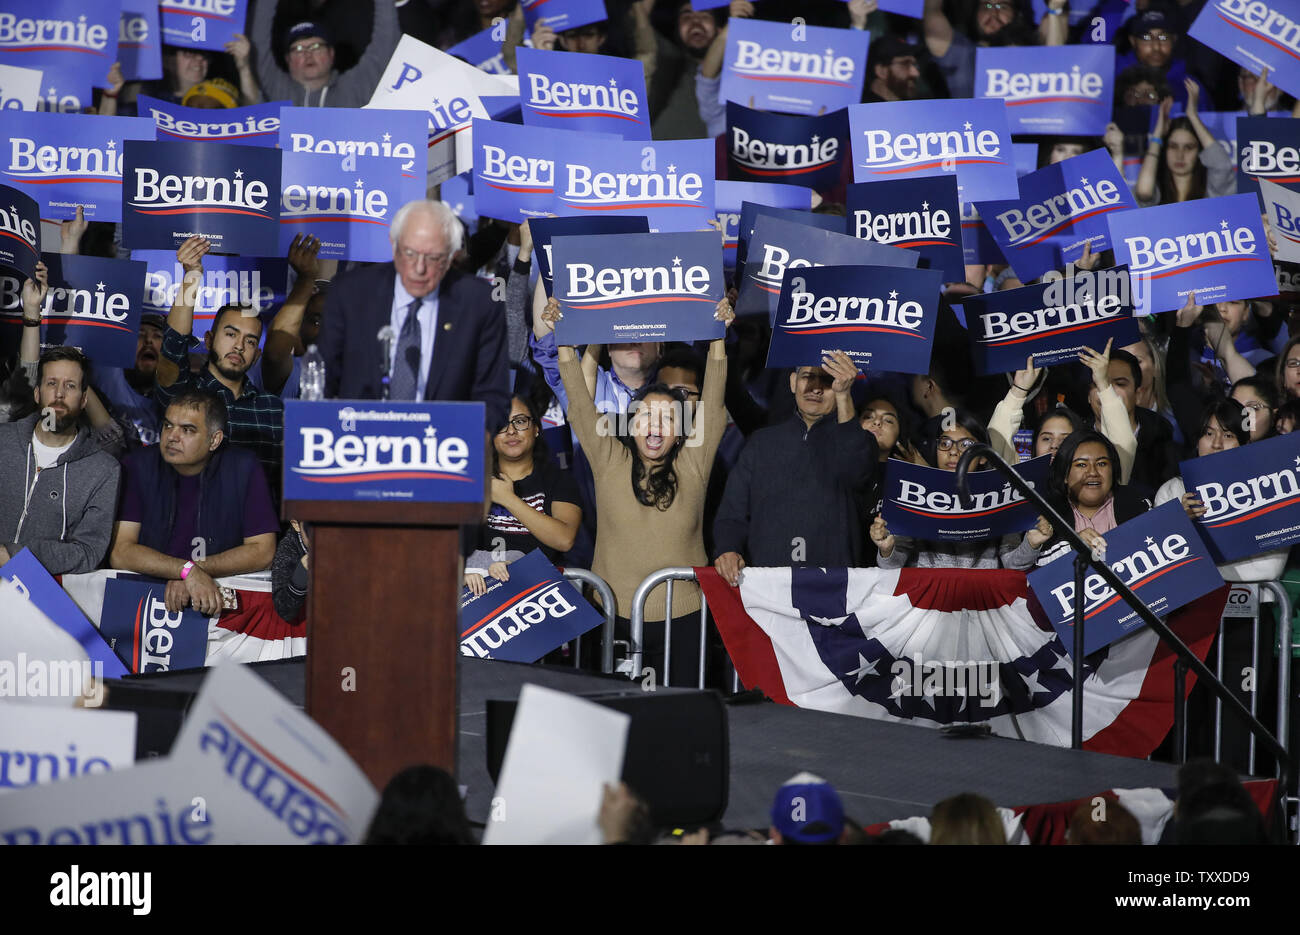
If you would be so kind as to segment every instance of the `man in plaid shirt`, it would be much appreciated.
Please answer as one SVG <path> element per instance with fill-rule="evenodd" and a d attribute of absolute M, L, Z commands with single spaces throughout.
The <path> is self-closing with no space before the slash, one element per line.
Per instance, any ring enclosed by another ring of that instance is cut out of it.
<path fill-rule="evenodd" d="M 185 241 L 176 252 L 185 274 L 169 314 L 162 344 L 162 358 L 157 365 L 155 399 L 160 409 L 165 409 L 179 394 L 195 388 L 210 390 L 221 396 L 228 410 L 228 439 L 233 444 L 252 448 L 264 468 L 277 504 L 278 500 L 283 432 L 283 403 L 279 396 L 260 390 L 245 374 L 260 356 L 259 345 L 263 328 L 261 320 L 250 310 L 228 305 L 219 310 L 206 337 L 208 362 L 197 374 L 190 370 L 189 349 L 199 342 L 192 336 L 194 297 L 203 280 L 202 257 L 211 248 L 208 240 L 196 235 Z"/>

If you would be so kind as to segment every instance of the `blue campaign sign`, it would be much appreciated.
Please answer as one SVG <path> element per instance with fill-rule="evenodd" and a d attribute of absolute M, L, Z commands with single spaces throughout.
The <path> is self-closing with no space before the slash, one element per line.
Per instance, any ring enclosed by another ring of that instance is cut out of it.
<path fill-rule="evenodd" d="M 509 581 L 485 578 L 488 591 L 475 599 L 467 588 L 463 590 L 460 605 L 460 652 L 467 656 L 525 663 L 535 662 L 552 650 L 602 624 L 605 619 L 545 557 L 539 549 L 508 565 Z"/>
<path fill-rule="evenodd" d="M 442 183 L 439 192 L 441 200 L 450 206 L 455 213 L 470 230 L 474 230 L 477 225 L 478 215 L 474 205 L 474 199 L 470 188 L 472 179 L 471 172 L 449 178 Z"/>
<path fill-rule="evenodd" d="M 531 34 L 539 24 L 547 26 L 557 33 L 587 25 L 604 21 L 609 17 L 606 11 L 604 0 L 519 0 L 523 11 L 527 30 Z"/>
<path fill-rule="evenodd" d="M 848 128 L 846 112 L 842 109 L 820 116 L 784 115 L 750 109 L 729 100 L 726 105 L 726 134 L 729 177 L 738 181 L 775 182 L 806 186 L 816 190 L 833 187 L 839 181 L 842 161 L 846 154 Z"/>
<path fill-rule="evenodd" d="M 497 32 L 497 27 L 492 26 L 447 49 L 448 53 L 489 74 L 505 75 L 512 74 L 504 59 L 502 48 L 502 40 L 493 35 Z"/>
<path fill-rule="evenodd" d="M 49 271 L 49 288 L 42 313 L 42 339 L 45 344 L 78 346 L 97 364 L 129 368 L 134 367 L 146 265 L 142 262 L 86 256 L 45 253 L 43 258 Z"/>
<path fill-rule="evenodd" d="M 537 50 L 520 47 L 516 52 L 518 66 L 520 99 L 524 124 L 614 134 L 628 140 L 650 140 L 651 132 L 643 66 L 636 60 L 601 55 Z"/>
<path fill-rule="evenodd" d="M 47 62 L 40 66 L 42 74 L 40 85 L 41 94 L 36 101 L 36 111 L 55 113 L 80 113 L 93 104 L 93 85 L 76 69 L 64 63 Z"/>
<path fill-rule="evenodd" d="M 1136 299 L 1137 313 L 1142 315 L 1180 309 L 1190 292 L 1195 292 L 1198 304 L 1273 295 L 1277 290 L 1275 274 L 1263 228 L 1258 196 L 1241 194 L 1118 212 L 1108 218 L 1117 263 L 1128 265 Z"/>
<path fill-rule="evenodd" d="M 958 495 L 955 472 L 891 459 L 886 462 L 882 515 L 892 535 L 931 541 L 981 541 L 1027 530 L 1037 524 L 1037 507 L 1025 500 L 998 471 L 974 471 L 969 474 L 971 500 L 965 501 Z M 1047 490 L 1050 456 L 1044 456 L 1015 465 L 1014 470 L 1034 489 L 1040 492 Z"/>
<path fill-rule="evenodd" d="M 979 201 L 1019 198 L 1019 191 L 1006 106 L 1001 99 L 902 101 L 854 105 L 849 108 L 851 149 L 856 183 L 939 175 L 956 174 L 964 200 Z"/>
<path fill-rule="evenodd" d="M 747 199 L 741 202 L 737 230 L 736 269 L 742 271 L 747 258 L 749 244 L 757 218 L 763 216 L 779 218 L 811 228 L 843 234 L 845 230 L 845 219 L 839 215 L 815 214 L 808 210 L 769 205 L 762 201 L 752 201 Z"/>
<path fill-rule="evenodd" d="M 613 212 L 646 216 L 652 231 L 687 231 L 710 230 L 714 209 L 715 146 L 712 140 L 687 140 L 650 143 L 632 140 L 604 140 L 597 150 L 584 154 L 561 154 L 557 157 L 554 214 L 571 216 Z"/>
<path fill-rule="evenodd" d="M 1111 246 L 1107 221 L 1113 214 L 1138 207 L 1108 151 L 1102 147 L 1049 166 L 1020 178 L 1020 196 L 1017 200 L 980 202 L 979 211 L 999 249 L 1022 281 L 1028 281 L 1081 258 L 1085 242 L 1091 244 L 1091 251 L 1095 256 Z"/>
<path fill-rule="evenodd" d="M 724 336 L 723 325 L 713 318 L 718 301 L 725 295 L 721 243 L 716 231 L 668 234 L 603 234 L 596 236 L 561 236 L 552 238 L 553 288 L 564 314 L 556 326 L 556 343 L 574 345 L 673 340 L 678 341 L 710 340 Z"/>
<path fill-rule="evenodd" d="M 103 666 L 102 677 L 117 678 L 127 674 L 126 668 L 94 626 L 65 591 L 26 547 L 0 567 L 0 577 L 10 581 L 50 620 L 74 638 L 86 652 L 92 662 Z"/>
<path fill-rule="evenodd" d="M 203 258 L 204 278 L 195 293 L 192 334 L 201 340 L 210 328 L 216 313 L 224 305 L 251 307 L 264 319 L 286 299 L 288 267 L 285 257 L 246 257 L 209 254 Z M 168 314 L 184 275 L 174 251 L 156 250 L 133 250 L 132 259 L 145 264 L 143 313 Z"/>
<path fill-rule="evenodd" d="M 336 155 L 341 159 L 350 156 L 387 158 L 398 162 L 402 175 L 401 203 L 423 199 L 426 191 L 426 152 L 428 133 L 428 117 L 424 111 L 296 107 L 285 105 L 280 108 L 279 147 L 286 152 L 303 152 Z"/>
<path fill-rule="evenodd" d="M 357 157 L 353 160 L 307 152 L 282 153 L 281 191 L 279 225 L 279 255 L 286 255 L 295 235 L 301 233 L 318 237 L 321 242 L 319 257 L 327 259 L 345 259 L 363 262 L 386 262 L 392 258 L 393 249 L 388 236 L 393 217 L 402 204 L 403 186 L 400 166 L 396 160 L 379 157 Z"/>
<path fill-rule="evenodd" d="M 1187 491 L 1197 494 L 1207 511 L 1195 525 L 1206 541 L 1216 562 L 1232 561 L 1262 552 L 1285 547 L 1300 540 L 1300 437 L 1292 433 L 1254 442 L 1246 446 L 1182 462 L 1181 472 Z"/>
<path fill-rule="evenodd" d="M 76 72 L 78 82 L 104 88 L 108 72 L 116 60 L 121 6 L 120 0 L 109 0 L 88 4 L 81 0 L 6 0 L 0 15 L 0 62 L 19 67 L 42 69 L 48 64 Z"/>
<path fill-rule="evenodd" d="M 922 266 L 942 271 L 946 282 L 962 282 L 966 280 L 959 194 L 956 179 L 951 177 L 926 177 L 849 185 L 847 193 L 848 232 L 855 237 L 916 252 L 920 257 Z"/>
<path fill-rule="evenodd" d="M 148 248 L 174 249 L 194 234 L 209 238 L 214 252 L 270 256 L 279 256 L 279 194 L 281 186 L 281 151 L 233 144 L 180 142 L 131 142 L 126 145 L 123 179 L 123 240 L 133 249 Z"/>
<path fill-rule="evenodd" d="M 1106 542 L 1105 562 L 1155 616 L 1163 617 L 1224 584 L 1221 575 L 1178 501 L 1170 501 L 1123 524 L 1103 535 Z M 1145 625 L 1140 617 L 1091 567 L 1084 580 L 1084 652 L 1087 656 L 1134 632 Z M 1073 553 L 1067 553 L 1028 575 L 1028 584 L 1066 647 L 1073 647 L 1076 591 Z"/>
<path fill-rule="evenodd" d="M 540 279 L 548 299 L 553 293 L 552 254 L 553 238 L 558 237 L 609 234 L 649 233 L 649 224 L 644 216 L 613 215 L 609 216 L 536 218 L 528 222 L 533 239 L 534 249 Z"/>
<path fill-rule="evenodd" d="M 861 99 L 870 34 L 864 31 L 807 26 L 794 29 L 787 23 L 734 18 L 729 23 L 719 95 L 721 101 L 732 101 L 752 108 L 796 114 L 822 114 L 855 104 Z"/>
<path fill-rule="evenodd" d="M 887 13 L 894 13 L 916 19 L 922 19 L 924 8 L 924 0 L 882 0 L 878 4 L 878 8 Z"/>
<path fill-rule="evenodd" d="M 37 201 L 43 218 L 55 220 L 75 218 L 77 205 L 84 206 L 84 215 L 87 221 L 119 221 L 122 217 L 122 164 L 125 140 L 154 140 L 155 124 L 149 119 L 22 111 L 5 115 L 5 130 L 9 137 L 0 181 L 25 192 Z"/>
<path fill-rule="evenodd" d="M 1269 80 L 1288 93 L 1300 96 L 1300 0 L 1211 0 L 1203 6 L 1188 32 L 1189 36 L 1257 74 L 1266 66 L 1269 70 Z"/>
<path fill-rule="evenodd" d="M 742 206 L 746 202 L 783 208 L 807 213 L 811 207 L 811 189 L 790 185 L 765 182 L 745 182 L 717 180 L 715 184 L 715 216 L 723 232 L 724 266 L 728 271 L 736 268 L 739 229 Z"/>
<path fill-rule="evenodd" d="M 279 140 L 281 120 L 280 113 L 283 102 L 278 102 L 226 109 L 189 108 L 140 94 L 137 106 L 138 116 L 151 118 L 157 126 L 156 140 L 162 141 L 216 142 L 275 148 Z"/>
<path fill-rule="evenodd" d="M 813 267 L 892 266 L 915 269 L 921 257 L 912 251 L 884 245 L 835 232 L 811 228 L 801 223 L 763 214 L 756 217 L 748 248 L 747 258 L 739 281 L 736 314 L 767 314 L 774 323 L 787 271 Z"/>
<path fill-rule="evenodd" d="M 244 34 L 248 0 L 163 0 L 160 4 L 162 42 L 167 45 L 221 52 L 235 34 Z"/>
<path fill-rule="evenodd" d="M 475 204 L 478 215 L 516 223 L 520 221 L 550 215 L 554 202 L 554 172 L 556 161 L 569 152 L 593 151 L 604 143 L 618 138 L 607 134 L 582 133 L 543 126 L 531 126 L 476 119 L 473 127 L 474 157 L 473 175 Z"/>
<path fill-rule="evenodd" d="M 796 270 L 784 278 L 767 361 L 767 367 L 794 367 L 820 364 L 826 353 L 842 349 L 859 368 L 904 373 L 928 373 L 943 276 L 938 271 L 876 266 L 828 266 Z"/>
<path fill-rule="evenodd" d="M 1140 341 L 1140 333 L 1133 312 L 1128 272 L 1122 268 L 1080 272 L 1074 276 L 1008 290 L 969 296 L 961 299 L 977 371 L 982 374 L 1007 373 L 1022 369 L 1031 355 L 1037 368 L 1077 359 L 1083 347 L 1103 351 L 1109 339 L 1117 349 Z"/>
<path fill-rule="evenodd" d="M 1236 121 L 1238 164 L 1238 192 L 1259 192 L 1257 180 L 1264 179 L 1300 192 L 1300 120 L 1294 118 L 1242 117 Z"/>
<path fill-rule="evenodd" d="M 0 185 L 0 266 L 6 266 L 17 270 L 30 279 L 34 274 L 36 265 L 40 260 L 40 220 L 39 207 L 35 201 L 23 192 L 6 185 Z"/>
<path fill-rule="evenodd" d="M 165 599 L 167 581 L 136 575 L 119 575 L 106 581 L 100 623 L 100 633 L 131 672 L 137 674 L 200 668 L 206 664 L 209 618 L 189 607 L 174 613 L 167 610 Z"/>
<path fill-rule="evenodd" d="M 1033 47 L 982 47 L 976 49 L 976 97 L 1005 100 L 1012 134 L 1049 134 L 1102 136 L 1111 118 L 1115 56 L 1113 45 L 1070 45 Z"/>
<path fill-rule="evenodd" d="M 484 442 L 485 409 L 483 402 L 448 402 L 310 401 L 291 400 L 285 402 L 283 500 L 323 500 L 481 503 L 485 497 Z"/>
<path fill-rule="evenodd" d="M 1006 261 L 981 216 L 975 203 L 963 200 L 961 204 L 962 218 L 962 233 L 964 260 L 966 264 L 973 265 L 1002 264 Z"/>
<path fill-rule="evenodd" d="M 125 81 L 147 81 L 163 78 L 160 41 L 160 20 L 158 3 L 148 0 L 122 0 L 119 30 L 118 57 Z"/>

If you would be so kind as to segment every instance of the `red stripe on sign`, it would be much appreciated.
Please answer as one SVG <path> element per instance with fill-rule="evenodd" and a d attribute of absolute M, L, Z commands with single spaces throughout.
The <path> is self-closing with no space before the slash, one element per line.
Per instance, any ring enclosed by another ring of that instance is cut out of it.
<path fill-rule="evenodd" d="M 259 212 L 217 207 L 192 206 L 170 209 L 153 209 L 149 210 L 137 209 L 137 213 L 148 215 L 171 215 L 196 213 L 197 214 L 234 214 L 248 216 L 257 218 L 268 219 L 266 215 Z"/>
<path fill-rule="evenodd" d="M 571 304 L 570 308 L 575 310 L 584 309 L 594 309 L 619 308 L 634 305 L 661 302 L 702 302 L 708 304 L 716 304 L 716 300 L 708 298 L 680 297 L 675 296 L 671 297 L 652 297 L 616 302 L 593 304 Z"/>
<path fill-rule="evenodd" d="M 1296 503 L 1300 501 L 1300 497 L 1294 497 L 1289 499 L 1273 504 L 1232 519 L 1216 523 L 1207 524 L 1207 528 L 1219 528 L 1234 525 Z"/>
<path fill-rule="evenodd" d="M 1051 335 L 1061 334 L 1094 327 L 1098 325 L 1110 323 L 1111 319 L 1103 320 L 1042 333 L 987 343 L 989 347 L 1001 347 L 1032 340 Z"/>
<path fill-rule="evenodd" d="M 356 223 L 367 223 L 382 226 L 387 226 L 388 222 L 366 218 L 346 217 L 327 215 L 319 216 L 296 216 L 289 218 L 280 218 L 280 224 L 290 224 L 310 222 L 333 222 Z"/>
<path fill-rule="evenodd" d="M 140 646 L 141 623 L 142 609 L 145 598 L 141 598 L 136 612 L 133 630 L 134 634 L 132 654 L 131 658 L 132 672 L 139 673 L 141 665 Z"/>
<path fill-rule="evenodd" d="M 1177 563 L 1162 570 L 1135 585 L 1131 589 L 1135 591 L 1165 574 L 1191 562 L 1198 561 L 1200 558 L 1189 558 Z M 1085 614 L 1085 621 L 1121 600 L 1121 596 L 1117 593 L 1110 599 L 1093 610 Z"/>
<path fill-rule="evenodd" d="M 1151 275 L 1148 277 L 1153 280 L 1198 269 L 1226 263 L 1254 261 L 1261 259 L 1257 257 L 1233 257 L 1201 262 Z"/>
<path fill-rule="evenodd" d="M 1108 206 L 1091 211 L 1074 218 L 1068 219 L 1053 227 L 1034 239 L 1026 243 L 1025 246 L 1036 244 L 1053 234 L 1084 220 L 1110 211 L 1126 209 L 1127 206 L 1121 204 Z"/>
<path fill-rule="evenodd" d="M 1071 102 L 1097 104 L 1100 103 L 1098 100 L 1084 96 L 1052 96 L 1016 101 L 1006 101 L 1006 106 L 1010 107 L 1037 104 L 1061 102 Z"/>
<path fill-rule="evenodd" d="M 29 184 L 38 185 L 72 183 L 81 182 L 93 182 L 113 184 L 121 185 L 121 178 L 85 177 L 58 177 L 50 179 L 14 179 L 14 181 L 24 184 Z"/>
<path fill-rule="evenodd" d="M 544 581 L 536 584 L 501 604 L 478 621 L 468 629 L 462 632 L 461 639 L 468 637 L 473 632 L 498 615 L 506 608 L 517 602 L 537 590 L 555 583 L 551 581 Z"/>
<path fill-rule="evenodd" d="M 38 251 L 33 248 L 27 241 L 15 234 L 5 231 L 0 231 L 0 236 L 9 237 L 18 241 L 26 247 L 29 251 L 35 255 L 38 255 Z"/>
<path fill-rule="evenodd" d="M 740 74 L 739 77 L 749 80 L 777 82 L 814 83 L 842 87 L 850 87 L 847 82 L 824 79 L 820 79 L 804 77 L 766 76 Z"/>
<path fill-rule="evenodd" d="M 834 164 L 836 160 L 829 160 L 822 163 L 802 168 L 776 169 L 760 169 L 744 166 L 739 167 L 746 172 L 752 174 L 768 176 L 791 175 L 813 172 L 830 166 Z"/>
<path fill-rule="evenodd" d="M 1219 16 L 1225 23 L 1239 30 L 1284 52 L 1294 58 L 1300 60 L 1300 55 L 1293 50 L 1264 35 L 1229 18 L 1220 13 Z"/>
<path fill-rule="evenodd" d="M 356 481 L 417 479 L 437 479 L 469 482 L 473 479 L 458 475 L 436 472 L 400 471 L 392 472 L 377 472 L 329 477 L 319 477 L 307 476 L 302 479 L 316 483 L 344 483 Z"/>
<path fill-rule="evenodd" d="M 624 114 L 614 113 L 602 111 L 568 112 L 536 111 L 540 114 L 548 117 L 561 118 L 604 117 L 622 119 L 632 122 L 638 123 L 642 122 L 640 118 Z"/>
<path fill-rule="evenodd" d="M 264 757 L 274 763 L 304 786 L 310 790 L 320 799 L 332 808 L 340 817 L 347 818 L 347 813 L 335 802 L 318 787 L 281 760 L 260 744 L 238 726 L 225 712 L 218 708 L 218 714 L 244 741 L 254 748 Z"/>
<path fill-rule="evenodd" d="M 840 333 L 845 332 L 853 333 L 874 332 L 925 339 L 923 335 L 886 328 L 866 326 L 838 326 L 816 329 L 792 329 L 782 326 L 787 333 L 797 335 Z"/>

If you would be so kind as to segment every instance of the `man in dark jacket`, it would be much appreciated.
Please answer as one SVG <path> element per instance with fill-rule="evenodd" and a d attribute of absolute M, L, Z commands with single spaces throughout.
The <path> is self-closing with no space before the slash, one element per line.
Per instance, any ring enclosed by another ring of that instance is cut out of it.
<path fill-rule="evenodd" d="M 789 376 L 798 414 L 794 418 L 753 433 L 730 475 L 714 524 L 715 569 L 731 584 L 738 584 L 740 570 L 748 564 L 762 567 L 853 566 L 860 560 L 861 536 L 855 493 L 869 476 L 879 457 L 874 435 L 864 429 L 855 415 L 850 391 L 858 370 L 846 355 L 838 351 L 821 366 L 802 366 Z"/>

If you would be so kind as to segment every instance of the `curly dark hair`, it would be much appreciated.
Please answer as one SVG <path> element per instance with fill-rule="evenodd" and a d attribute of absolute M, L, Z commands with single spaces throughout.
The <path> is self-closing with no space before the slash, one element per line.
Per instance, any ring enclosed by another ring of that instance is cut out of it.
<path fill-rule="evenodd" d="M 685 439 L 681 435 L 662 463 L 647 471 L 642 461 L 630 429 L 636 409 L 648 396 L 666 396 L 684 409 L 687 399 L 686 391 L 671 388 L 661 383 L 654 383 L 639 390 L 634 395 L 623 420 L 619 438 L 631 454 L 631 484 L 634 495 L 639 503 L 665 511 L 671 507 L 677 491 L 678 480 L 675 470 L 674 463 Z"/>

